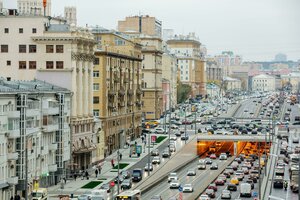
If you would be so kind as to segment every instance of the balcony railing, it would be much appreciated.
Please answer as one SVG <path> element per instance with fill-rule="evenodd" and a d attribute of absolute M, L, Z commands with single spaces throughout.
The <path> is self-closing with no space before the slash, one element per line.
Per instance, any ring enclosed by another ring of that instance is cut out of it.
<path fill-rule="evenodd" d="M 20 137 L 20 130 L 18 129 L 14 129 L 16 130 L 8 130 L 7 134 L 6 132 L 8 138 L 11 139 L 21 138 Z"/>
<path fill-rule="evenodd" d="M 7 178 L 7 183 L 11 185 L 17 185 L 18 183 L 18 176 L 15 176 Z"/>
<path fill-rule="evenodd" d="M 50 132 L 57 131 L 59 128 L 58 124 L 54 124 L 50 125 L 43 125 L 42 130 L 44 132 Z"/>
<path fill-rule="evenodd" d="M 20 118 L 20 111 L 11 111 L 7 112 L 8 119 L 9 118 Z"/>
<path fill-rule="evenodd" d="M 43 114 L 46 115 L 54 115 L 59 114 L 59 108 L 57 107 L 49 107 L 51 108 L 43 109 Z"/>

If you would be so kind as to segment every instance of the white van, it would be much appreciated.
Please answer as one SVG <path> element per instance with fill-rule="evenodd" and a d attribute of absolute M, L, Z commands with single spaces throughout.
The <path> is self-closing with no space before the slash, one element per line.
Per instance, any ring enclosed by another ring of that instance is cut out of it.
<path fill-rule="evenodd" d="M 32 200 L 44 200 L 48 199 L 48 192 L 46 188 L 38 188 L 37 190 L 33 190 L 31 194 L 32 196 Z"/>
<path fill-rule="evenodd" d="M 241 183 L 240 190 L 240 196 L 243 197 L 251 197 L 251 185 L 248 183 Z"/>
<path fill-rule="evenodd" d="M 198 163 L 198 165 L 197 165 L 199 170 L 202 169 L 204 169 L 205 171 L 206 167 L 206 163 L 204 159 L 200 159 Z"/>

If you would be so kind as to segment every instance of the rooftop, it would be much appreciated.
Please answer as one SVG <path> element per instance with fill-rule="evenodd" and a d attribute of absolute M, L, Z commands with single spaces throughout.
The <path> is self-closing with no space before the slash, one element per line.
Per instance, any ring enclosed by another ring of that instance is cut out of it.
<path fill-rule="evenodd" d="M 70 93 L 70 91 L 64 88 L 59 87 L 40 80 L 22 81 L 18 80 L 8 81 L 6 79 L 2 78 L 0 78 L 0 93 L 42 93 L 50 93 L 57 92 Z"/>

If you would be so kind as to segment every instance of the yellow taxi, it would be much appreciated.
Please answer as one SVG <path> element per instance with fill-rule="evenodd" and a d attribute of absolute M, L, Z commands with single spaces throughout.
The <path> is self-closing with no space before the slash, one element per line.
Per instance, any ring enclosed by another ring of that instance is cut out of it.
<path fill-rule="evenodd" d="M 237 177 L 233 177 L 230 181 L 231 184 L 239 185 L 239 181 Z"/>

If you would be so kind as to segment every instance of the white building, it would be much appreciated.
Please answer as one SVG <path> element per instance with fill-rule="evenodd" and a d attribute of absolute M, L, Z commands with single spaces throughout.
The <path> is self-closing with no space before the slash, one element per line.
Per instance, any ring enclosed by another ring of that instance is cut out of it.
<path fill-rule="evenodd" d="M 17 2 L 17 6 L 19 14 L 24 15 L 44 15 L 44 11 L 45 13 L 45 16 L 51 16 L 51 0 L 46 0 L 46 4 L 45 11 L 44 9 L 43 0 L 18 0 Z"/>
<path fill-rule="evenodd" d="M 70 135 L 70 129 L 69 125 L 70 117 L 71 92 L 66 89 L 62 88 L 40 81 L 6 81 L 0 78 L 0 175 L 0 199 L 7 200 L 17 192 L 25 198 L 25 189 L 27 184 L 29 195 L 33 187 L 34 183 L 38 182 L 41 188 L 57 183 L 66 172 L 67 163 L 70 159 L 71 152 Z M 26 171 L 26 159 L 28 168 Z M 26 177 L 28 181 L 26 185 Z"/>
<path fill-rule="evenodd" d="M 229 77 L 225 77 L 223 81 L 225 82 L 225 87 L 227 91 L 237 90 L 241 90 L 241 80 Z"/>
<path fill-rule="evenodd" d="M 271 76 L 264 74 L 259 74 L 261 75 L 254 76 L 252 79 L 252 91 L 275 91 L 275 78 L 272 76 Z"/>
<path fill-rule="evenodd" d="M 0 29 L 1 33 L 0 42 L 1 49 L 0 56 L 1 76 L 13 80 L 32 80 L 35 78 L 69 89 L 73 94 L 72 101 L 71 126 L 73 149 L 72 161 L 80 168 L 85 169 L 94 162 L 96 147 L 93 143 L 96 143 L 97 136 L 94 132 L 93 105 L 93 72 L 94 50 L 95 42 L 93 34 L 86 29 L 80 28 L 66 24 L 64 20 L 57 19 L 40 16 L 7 15 L 5 16 L 0 16 Z"/>

